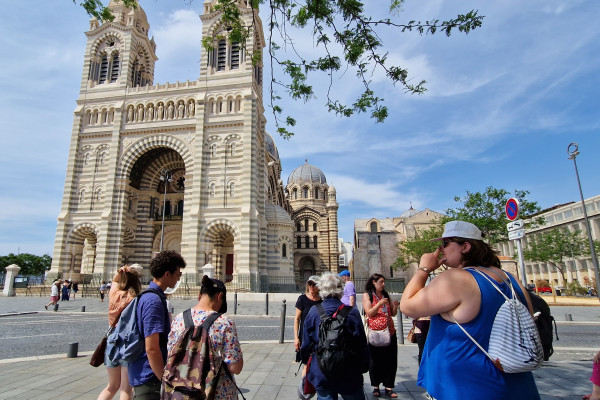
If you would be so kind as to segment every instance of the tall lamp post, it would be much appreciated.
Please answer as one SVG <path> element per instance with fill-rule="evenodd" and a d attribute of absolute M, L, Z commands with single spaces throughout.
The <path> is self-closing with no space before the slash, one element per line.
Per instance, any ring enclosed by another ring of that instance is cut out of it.
<path fill-rule="evenodd" d="M 168 169 L 164 168 L 161 171 L 160 180 L 163 181 L 164 189 L 163 201 L 162 220 L 161 232 L 160 251 L 162 252 L 163 248 L 164 232 L 165 217 L 166 205 L 166 201 L 167 187 L 168 183 L 172 181 L 172 173 Z"/>
<path fill-rule="evenodd" d="M 591 226 L 588 217 L 581 186 L 576 162 L 576 158 L 579 154 L 578 145 L 575 141 L 569 144 L 567 151 L 569 155 L 569 159 L 573 159 L 578 185 L 580 194 L 584 217 L 586 224 L 592 261 L 594 268 L 596 284 L 596 291 L 600 302 L 600 273 L 599 269 L 598 262 L 595 250 L 591 230 Z"/>

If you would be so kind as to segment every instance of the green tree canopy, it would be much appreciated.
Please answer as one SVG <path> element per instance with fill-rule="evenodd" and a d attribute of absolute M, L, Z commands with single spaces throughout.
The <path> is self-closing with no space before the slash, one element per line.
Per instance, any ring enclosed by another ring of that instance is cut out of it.
<path fill-rule="evenodd" d="M 549 263 L 558 269 L 563 278 L 563 280 L 566 284 L 565 272 L 566 268 L 565 258 L 572 259 L 578 257 L 583 257 L 590 256 L 590 251 L 587 237 L 580 231 L 576 231 L 570 232 L 566 230 L 558 228 L 554 228 L 544 232 L 529 236 L 527 242 L 527 248 L 523 250 L 523 256 L 527 261 Z"/>
<path fill-rule="evenodd" d="M 273 0 L 250 0 L 249 4 L 255 9 L 266 3 L 270 8 L 267 39 L 267 50 L 271 60 L 270 103 L 278 133 L 286 139 L 294 134 L 288 130 L 297 123 L 292 116 L 283 116 L 283 111 L 277 89 L 282 89 L 293 99 L 307 101 L 314 97 L 313 85 L 309 81 L 309 74 L 325 74 L 330 82 L 327 89 L 326 106 L 329 111 L 347 117 L 357 113 L 368 113 L 378 122 L 384 121 L 389 114 L 383 98 L 378 97 L 374 91 L 371 79 L 376 71 L 383 71 L 392 85 L 400 85 L 406 93 L 417 94 L 425 92 L 425 80 L 413 85 L 406 69 L 399 65 L 391 64 L 382 37 L 383 29 L 394 29 L 397 33 L 412 32 L 423 35 L 441 32 L 447 36 L 456 31 L 466 34 L 481 26 L 483 18 L 475 9 L 443 21 L 436 18 L 423 21 L 409 20 L 404 22 L 400 17 L 404 0 L 390 0 L 384 16 L 371 15 L 365 9 L 365 2 L 357 0 Z M 255 20 L 247 26 L 237 6 L 237 0 L 219 0 L 214 8 L 221 13 L 223 23 L 231 40 L 244 44 L 255 28 Z M 337 77 L 349 70 L 354 72 L 362 87 L 362 93 L 350 104 L 343 103 L 334 96 L 333 84 Z M 78 0 L 89 15 L 101 20 L 110 20 L 114 18 L 100 0 Z M 308 31 L 313 35 L 313 50 L 310 55 L 301 54 L 293 34 L 298 29 Z M 206 38 L 202 45 L 207 49 L 211 49 L 214 38 Z M 137 7 L 137 0 L 121 0 L 127 7 Z M 254 49 L 246 49 L 254 61 L 260 59 L 260 54 L 253 54 Z"/>
<path fill-rule="evenodd" d="M 16 255 L 11 253 L 5 256 L 0 256 L 0 270 L 4 271 L 7 266 L 14 264 L 18 265 L 21 269 L 19 272 L 20 275 L 41 275 L 45 273 L 45 271 L 50 270 L 52 259 L 49 255 L 38 256 L 27 253 L 21 253 Z"/>
<path fill-rule="evenodd" d="M 435 221 L 433 225 L 427 228 L 417 232 L 416 236 L 408 238 L 406 241 L 397 243 L 400 253 L 399 257 L 396 260 L 391 266 L 392 268 L 397 269 L 406 270 L 411 263 L 419 263 L 420 259 L 423 254 L 433 252 L 439 246 L 439 242 L 433 242 L 430 240 L 441 236 L 443 231 L 443 222 L 439 221 Z"/>
<path fill-rule="evenodd" d="M 490 244 L 500 243 L 508 240 L 507 223 L 510 222 L 505 215 L 505 206 L 509 198 L 513 197 L 519 200 L 521 218 L 526 218 L 532 216 L 540 211 L 540 208 L 536 202 L 530 202 L 525 198 L 530 192 L 516 189 L 513 196 L 507 190 L 488 187 L 483 193 L 479 192 L 469 192 L 462 198 L 457 196 L 453 199 L 457 202 L 462 203 L 461 207 L 445 210 L 450 220 L 461 220 L 473 223 L 483 232 L 485 236 L 484 240 Z M 538 226 L 544 223 L 543 218 L 533 218 L 527 221 L 529 227 L 533 227 Z"/>

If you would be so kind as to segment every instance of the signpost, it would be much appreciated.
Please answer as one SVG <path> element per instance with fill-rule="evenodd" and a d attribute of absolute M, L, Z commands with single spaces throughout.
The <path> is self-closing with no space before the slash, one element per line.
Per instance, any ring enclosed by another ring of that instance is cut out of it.
<path fill-rule="evenodd" d="M 517 251 L 521 273 L 521 281 L 524 287 L 527 287 L 527 283 L 525 273 L 525 267 L 522 249 L 521 239 L 525 236 L 524 221 L 520 219 L 517 219 L 519 215 L 519 202 L 517 198 L 512 198 L 507 201 L 505 208 L 506 215 L 510 222 L 507 225 L 509 240 L 515 240 L 516 242 Z"/>

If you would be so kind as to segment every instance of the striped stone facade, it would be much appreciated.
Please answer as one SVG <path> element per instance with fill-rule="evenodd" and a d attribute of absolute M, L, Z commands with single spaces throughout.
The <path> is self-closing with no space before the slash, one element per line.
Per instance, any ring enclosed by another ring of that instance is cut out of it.
<path fill-rule="evenodd" d="M 142 8 L 129 9 L 112 0 L 109 6 L 115 17 L 114 21 L 101 23 L 92 18 L 85 53 L 81 88 L 74 115 L 63 200 L 58 222 L 50 280 L 59 274 L 77 280 L 84 274 L 99 274 L 108 279 L 117 268 L 125 263 L 138 263 L 147 269 L 152 254 L 161 248 L 180 251 L 188 264 L 184 272 L 193 282 L 200 276 L 204 265 L 211 262 L 217 273 L 230 279 L 241 273 L 257 280 L 262 275 L 293 276 L 292 238 L 293 224 L 281 180 L 281 163 L 273 140 L 266 131 L 262 93 L 262 64 L 252 64 L 249 50 L 262 50 L 265 44 L 259 14 L 240 0 L 239 6 L 245 19 L 255 21 L 256 33 L 249 38 L 245 48 L 227 39 L 227 30 L 220 25 L 220 15 L 209 0 L 204 4 L 203 37 L 215 37 L 214 51 L 202 51 L 200 77 L 195 81 L 154 84 L 155 44 L 148 36 L 149 24 Z M 288 256 L 281 256 L 285 244 Z"/>

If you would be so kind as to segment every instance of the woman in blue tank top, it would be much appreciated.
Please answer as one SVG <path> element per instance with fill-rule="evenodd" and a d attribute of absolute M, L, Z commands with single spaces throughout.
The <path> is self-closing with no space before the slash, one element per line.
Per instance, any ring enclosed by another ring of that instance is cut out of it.
<path fill-rule="evenodd" d="M 476 269 L 482 272 L 495 282 L 498 288 L 507 295 L 511 292 L 505 280 L 510 279 L 521 300 L 532 310 L 530 299 L 523 288 L 513 276 L 502 271 L 499 259 L 489 245 L 484 242 L 482 233 L 475 225 L 462 221 L 452 221 L 446 224 L 442 237 L 437 239 L 442 242 L 436 251 L 422 255 L 418 269 L 404 291 L 400 304 L 401 312 L 412 318 L 431 316 L 431 323 L 419 370 L 417 383 L 428 391 L 436 400 L 454 400 L 484 397 L 488 400 L 540 400 L 532 372 L 507 374 L 495 367 L 491 361 L 467 336 L 453 320 L 461 324 L 483 348 L 487 348 L 495 315 L 505 299 Z M 443 265 L 448 268 L 425 286 L 428 275 Z"/>

